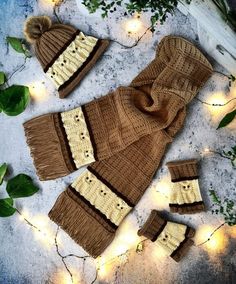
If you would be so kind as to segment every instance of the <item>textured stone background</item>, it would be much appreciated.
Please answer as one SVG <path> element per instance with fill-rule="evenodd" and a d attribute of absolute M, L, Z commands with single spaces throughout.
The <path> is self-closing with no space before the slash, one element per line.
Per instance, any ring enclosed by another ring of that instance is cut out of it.
<path fill-rule="evenodd" d="M 40 192 L 32 197 L 17 200 L 16 205 L 30 220 L 46 232 L 46 236 L 38 235 L 16 215 L 0 220 L 0 284 L 53 283 L 71 283 L 53 244 L 53 239 L 57 226 L 48 220 L 47 214 L 58 196 L 72 180 L 85 169 L 82 169 L 71 175 L 54 181 L 39 182 L 25 140 L 22 123 L 33 117 L 50 112 L 68 110 L 105 94 L 118 86 L 128 84 L 135 75 L 153 59 L 157 45 L 163 36 L 171 34 L 181 35 L 198 44 L 198 39 L 195 21 L 177 11 L 163 26 L 158 27 L 153 36 L 148 33 L 138 45 L 131 49 L 126 49 L 117 44 L 113 43 L 99 62 L 73 94 L 68 99 L 60 100 L 53 86 L 45 76 L 35 57 L 27 60 L 24 69 L 13 76 L 9 83 L 25 84 L 31 86 L 32 100 L 26 111 L 18 117 L 10 117 L 0 114 L 0 163 L 7 162 L 10 166 L 12 175 L 23 172 L 32 176 L 40 188 Z M 103 255 L 105 262 L 138 242 L 136 234 L 138 227 L 142 225 L 153 208 L 168 211 L 169 178 L 165 164 L 168 160 L 197 157 L 200 161 L 200 183 L 204 200 L 208 208 L 208 212 L 189 216 L 171 216 L 176 220 L 183 221 L 197 229 L 196 244 L 207 239 L 206 230 L 210 231 L 223 222 L 222 217 L 212 215 L 210 209 L 211 204 L 208 192 L 211 188 L 215 189 L 221 197 L 228 197 L 235 200 L 236 194 L 235 190 L 236 182 L 235 173 L 229 161 L 217 155 L 202 153 L 205 148 L 217 150 L 228 150 L 235 145 L 235 123 L 224 129 L 216 131 L 216 127 L 225 113 L 236 105 L 232 103 L 226 107 L 220 108 L 209 107 L 194 99 L 188 109 L 188 113 L 184 129 L 180 132 L 166 154 L 153 182 L 132 214 L 126 218 L 118 232 L 115 240 Z M 125 263 L 116 260 L 102 268 L 96 283 L 154 284 L 183 283 L 236 283 L 236 230 L 225 226 L 220 230 L 215 244 L 192 248 L 184 260 L 177 264 L 156 248 L 154 244 L 147 244 L 141 255 L 137 254 L 132 249 Z M 5 36 L 23 37 L 22 26 L 27 15 L 52 14 L 52 5 L 49 0 L 27 1 L 2 0 L 0 4 L 0 69 L 10 74 L 24 62 L 23 56 L 14 52 L 5 43 Z M 63 21 L 73 24 L 86 33 L 115 39 L 126 44 L 131 44 L 139 33 L 130 38 L 124 28 L 125 20 L 119 12 L 105 21 L 97 14 L 91 15 L 81 6 L 80 1 L 66 0 L 59 9 L 59 16 Z M 236 96 L 236 90 L 232 89 L 231 93 L 226 92 L 227 80 L 215 73 L 198 96 L 202 100 L 211 102 L 220 97 L 224 101 Z M 77 283 L 91 283 L 95 275 L 95 262 L 90 259 L 84 261 L 72 258 L 67 260 L 67 264 L 74 273 Z M 59 231 L 59 245 L 63 254 L 75 253 L 79 255 L 87 254 L 63 232 Z M 215 69 L 226 72 L 212 60 L 208 56 Z M 0 190 L 0 198 L 5 196 L 4 190 Z M 146 18 L 142 18 L 144 25 L 149 25 Z"/>

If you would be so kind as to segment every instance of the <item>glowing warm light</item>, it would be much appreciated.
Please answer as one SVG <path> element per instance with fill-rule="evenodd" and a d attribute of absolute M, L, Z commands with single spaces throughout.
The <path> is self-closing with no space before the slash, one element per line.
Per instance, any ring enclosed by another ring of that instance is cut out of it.
<path fill-rule="evenodd" d="M 129 34 L 137 33 L 143 26 L 143 25 L 140 19 L 137 17 L 138 18 L 134 18 L 127 20 L 126 25 L 126 29 Z"/>
<path fill-rule="evenodd" d="M 117 245 L 114 249 L 114 256 L 116 256 L 122 254 L 126 252 L 128 248 L 126 244 L 121 244 Z"/>
<path fill-rule="evenodd" d="M 167 257 L 167 254 L 165 250 L 156 243 L 155 242 L 150 244 L 151 254 L 152 259 L 159 260 L 164 258 Z"/>
<path fill-rule="evenodd" d="M 53 283 L 62 284 L 80 284 L 81 282 L 79 277 L 78 279 L 78 270 L 73 269 L 72 270 L 70 266 L 70 269 L 73 275 L 73 283 L 70 276 L 68 272 L 63 270 L 57 271 L 52 277 Z"/>
<path fill-rule="evenodd" d="M 46 5 L 50 5 L 55 6 L 53 5 L 58 5 L 63 1 L 61 0 L 41 0 L 39 1 Z"/>
<path fill-rule="evenodd" d="M 211 96 L 208 101 L 211 104 L 215 106 L 210 106 L 208 107 L 212 110 L 211 111 L 218 113 L 219 111 L 222 107 L 218 105 L 220 105 L 225 104 L 228 100 L 225 95 L 224 93 L 220 92 L 218 93 L 216 93 Z"/>
<path fill-rule="evenodd" d="M 157 206 L 158 203 L 158 209 L 164 209 L 169 207 L 169 196 L 171 188 L 170 182 L 170 178 L 167 174 L 166 176 L 162 177 L 160 181 L 155 182 L 149 190 L 148 195 L 148 200 L 153 203 L 153 206 Z"/>
<path fill-rule="evenodd" d="M 236 97 L 234 96 L 232 96 L 232 91 L 231 94 L 226 96 L 223 92 L 219 92 L 212 95 L 211 96 L 208 100 L 209 104 L 208 109 L 212 115 L 212 118 L 214 122 L 219 122 L 219 119 L 224 117 L 224 116 L 228 111 L 229 113 L 236 104 L 236 100 L 234 100 L 228 104 L 224 106 L 220 106 L 228 102 L 230 100 Z"/>
<path fill-rule="evenodd" d="M 99 277 L 102 278 L 106 276 L 108 271 L 107 266 L 105 259 L 106 258 L 100 257 L 95 261 L 97 261 L 97 265 L 96 265 L 99 272 Z"/>
<path fill-rule="evenodd" d="M 43 82 L 34 82 L 30 84 L 29 83 L 29 88 L 30 94 L 32 99 L 38 101 L 43 101 L 47 99 L 48 95 L 47 90 L 46 92 L 45 84 L 44 86 Z"/>
<path fill-rule="evenodd" d="M 236 225 L 232 226 L 228 226 L 227 229 L 227 233 L 228 233 L 230 237 L 235 238 L 236 238 Z"/>
<path fill-rule="evenodd" d="M 202 151 L 205 153 L 209 153 L 210 151 L 210 149 L 208 148 L 206 148 Z"/>
<path fill-rule="evenodd" d="M 196 243 L 199 244 L 208 240 L 206 243 L 201 246 L 201 247 L 205 249 L 210 253 L 223 253 L 226 249 L 228 245 L 228 238 L 226 234 L 225 233 L 224 228 L 222 228 L 217 231 L 211 237 L 211 233 L 214 231 L 215 227 L 208 225 L 204 225 L 197 230 L 196 239 Z"/>
<path fill-rule="evenodd" d="M 118 241 L 119 244 L 122 243 L 125 245 L 123 246 L 127 248 L 125 249 L 129 249 L 133 247 L 136 243 L 140 242 L 140 238 L 137 234 L 137 229 L 131 222 L 131 221 L 126 220 L 122 225 L 120 234 L 118 237 L 119 240 Z"/>
<path fill-rule="evenodd" d="M 162 178 L 156 185 L 157 192 L 166 196 L 169 195 L 170 191 L 170 177 L 167 175 L 163 177 Z"/>
<path fill-rule="evenodd" d="M 52 231 L 50 230 L 49 225 L 49 220 L 47 216 L 41 215 L 35 216 L 33 217 L 29 216 L 29 215 L 28 211 L 25 210 L 21 212 L 21 215 L 19 215 L 19 219 L 22 221 L 26 221 L 23 219 L 29 220 L 31 224 L 32 224 L 37 228 L 32 227 L 34 234 L 35 238 L 41 242 L 45 247 L 49 248 L 53 246 L 54 244 L 54 235 Z"/>

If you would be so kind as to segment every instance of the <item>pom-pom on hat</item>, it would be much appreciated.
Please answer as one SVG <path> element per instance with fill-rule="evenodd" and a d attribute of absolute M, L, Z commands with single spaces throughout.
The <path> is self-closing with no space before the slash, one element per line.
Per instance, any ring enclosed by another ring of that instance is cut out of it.
<path fill-rule="evenodd" d="M 92 36 L 88 36 L 79 30 L 69 25 L 52 23 L 51 19 L 47 16 L 32 16 L 25 21 L 24 32 L 27 41 L 33 44 L 35 49 L 35 53 L 45 72 L 52 80 L 58 90 L 60 98 L 66 97 L 80 82 L 83 78 L 95 64 L 98 59 L 102 55 L 109 44 L 109 40 L 98 39 Z"/>

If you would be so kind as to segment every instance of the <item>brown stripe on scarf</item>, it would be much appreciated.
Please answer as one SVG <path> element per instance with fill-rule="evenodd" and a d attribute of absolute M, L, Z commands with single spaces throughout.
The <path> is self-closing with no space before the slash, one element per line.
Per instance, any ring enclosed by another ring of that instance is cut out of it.
<path fill-rule="evenodd" d="M 119 227 L 116 225 L 107 218 L 105 214 L 104 214 L 99 210 L 95 207 L 85 198 L 74 188 L 70 185 L 68 188 L 83 202 L 92 210 L 102 218 L 107 222 L 109 226 L 110 226 L 114 229 L 116 229 Z"/>
<path fill-rule="evenodd" d="M 86 124 L 89 134 L 91 143 L 93 148 L 93 153 L 95 161 L 96 160 L 98 160 L 96 148 L 96 146 L 93 134 L 89 121 L 85 106 L 83 104 L 81 107 L 85 120 Z"/>
<path fill-rule="evenodd" d="M 69 169 L 71 169 L 71 172 L 77 170 L 77 168 L 73 159 L 72 154 L 70 147 L 68 143 L 66 143 L 67 139 L 67 135 L 64 127 L 61 115 L 61 113 L 58 113 L 58 122 L 57 129 L 56 127 L 57 132 L 61 145 L 62 146 L 64 155 L 63 154 L 66 164 L 67 164 Z"/>
<path fill-rule="evenodd" d="M 87 169 L 89 171 L 96 176 L 96 178 L 102 182 L 104 184 L 114 193 L 120 198 L 124 200 L 130 207 L 134 207 L 136 205 L 132 203 L 129 199 L 116 189 L 100 175 L 95 171 L 92 167 L 88 166 Z"/>

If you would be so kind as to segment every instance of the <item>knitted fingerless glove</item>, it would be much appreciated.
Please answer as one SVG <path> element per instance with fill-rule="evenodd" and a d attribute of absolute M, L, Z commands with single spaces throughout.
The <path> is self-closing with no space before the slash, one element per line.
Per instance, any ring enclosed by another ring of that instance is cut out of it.
<path fill-rule="evenodd" d="M 170 197 L 170 211 L 175 213 L 184 214 L 191 214 L 205 210 L 204 203 L 203 203 L 198 181 L 197 160 L 193 159 L 194 160 L 178 161 L 168 162 L 167 165 L 171 176 L 172 186 Z"/>
<path fill-rule="evenodd" d="M 194 242 L 190 239 L 195 235 L 195 230 L 183 224 L 178 223 L 169 221 L 168 222 L 165 218 L 161 217 L 159 212 L 155 210 L 152 210 L 150 215 L 147 220 L 143 226 L 138 232 L 138 236 L 143 236 L 149 239 L 160 247 L 165 251 L 167 255 L 173 258 L 177 262 L 181 260 L 183 256 L 187 253 L 188 249 L 192 246 Z"/>

